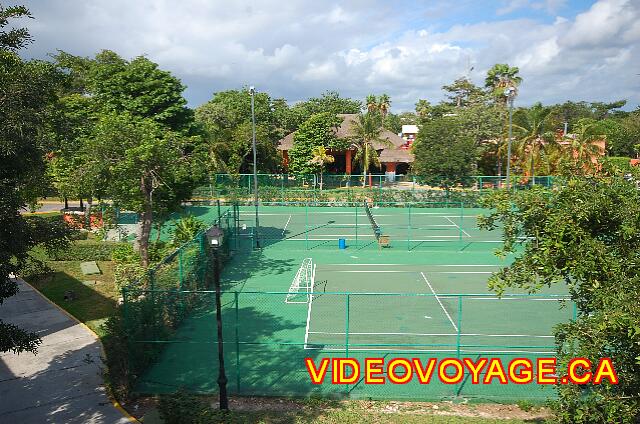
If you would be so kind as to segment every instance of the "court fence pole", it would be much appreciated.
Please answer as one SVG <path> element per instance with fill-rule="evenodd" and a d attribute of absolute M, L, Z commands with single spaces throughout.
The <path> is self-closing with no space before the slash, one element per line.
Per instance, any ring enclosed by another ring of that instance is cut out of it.
<path fill-rule="evenodd" d="M 183 250 L 181 247 L 178 251 L 178 272 L 180 291 L 184 290 L 184 286 L 183 265 Z"/>
<path fill-rule="evenodd" d="M 350 306 L 350 293 L 347 292 L 345 300 L 346 301 L 345 308 L 345 357 L 349 359 L 349 322 L 350 310 L 349 312 Z M 346 393 L 348 396 L 349 390 L 349 385 L 346 385 Z"/>
<path fill-rule="evenodd" d="M 462 241 L 463 239 L 464 211 L 464 202 L 460 202 L 460 213 L 459 232 L 459 241 Z"/>
<path fill-rule="evenodd" d="M 460 360 L 461 356 L 461 337 L 462 315 L 462 303 L 463 297 L 458 294 L 458 306 L 457 329 L 457 336 L 456 345 L 457 355 L 457 359 Z M 459 396 L 464 386 L 466 379 L 463 378 L 462 382 L 458 386 L 455 395 L 457 397 Z"/>
<path fill-rule="evenodd" d="M 407 250 L 410 251 L 411 249 L 410 241 L 411 239 L 411 204 L 409 201 L 408 206 L 408 215 L 407 234 Z"/>
<path fill-rule="evenodd" d="M 236 290 L 234 293 L 235 303 L 235 329 L 236 364 L 236 385 L 237 393 L 240 394 L 241 392 L 240 377 L 241 374 L 240 371 L 240 358 L 239 335 L 239 294 Z"/>
<path fill-rule="evenodd" d="M 307 202 L 305 204 L 305 249 L 308 250 L 309 248 L 308 242 L 309 222 L 308 210 L 309 206 L 309 201 L 307 198 Z"/>
<path fill-rule="evenodd" d="M 461 347 L 461 336 L 462 314 L 462 296 L 458 295 L 458 311 L 457 324 L 456 347 L 456 354 L 458 359 L 460 359 Z"/>
<path fill-rule="evenodd" d="M 358 235 L 358 205 L 356 201 L 355 206 L 355 244 L 357 248 L 359 246 Z"/>

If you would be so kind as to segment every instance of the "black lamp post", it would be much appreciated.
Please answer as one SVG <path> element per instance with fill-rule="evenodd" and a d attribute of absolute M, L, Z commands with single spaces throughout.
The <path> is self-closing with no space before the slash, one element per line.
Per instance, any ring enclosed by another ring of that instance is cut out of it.
<path fill-rule="evenodd" d="M 219 388 L 219 401 L 221 410 L 228 410 L 228 400 L 226 384 L 227 384 L 227 379 L 225 371 L 224 360 L 223 333 L 221 307 L 221 293 L 220 276 L 219 249 L 223 242 L 224 232 L 216 225 L 207 230 L 206 234 L 207 240 L 213 261 L 213 272 L 215 288 L 216 313 L 218 346 L 219 368 L 218 382 Z"/>

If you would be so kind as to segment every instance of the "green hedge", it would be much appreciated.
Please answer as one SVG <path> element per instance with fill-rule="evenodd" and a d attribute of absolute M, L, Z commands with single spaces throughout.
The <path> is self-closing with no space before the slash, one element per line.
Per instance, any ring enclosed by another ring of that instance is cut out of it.
<path fill-rule="evenodd" d="M 128 243 L 110 242 L 100 242 L 92 240 L 78 240 L 73 243 L 67 248 L 50 254 L 49 259 L 56 261 L 110 261 L 114 250 Z"/>

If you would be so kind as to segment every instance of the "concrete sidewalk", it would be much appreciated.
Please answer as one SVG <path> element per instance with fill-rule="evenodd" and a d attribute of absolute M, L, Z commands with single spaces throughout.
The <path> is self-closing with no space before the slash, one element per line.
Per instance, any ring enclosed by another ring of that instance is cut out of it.
<path fill-rule="evenodd" d="M 15 354 L 0 353 L 0 423 L 127 423 L 132 421 L 112 404 L 106 393 L 101 376 L 101 346 L 94 334 L 51 304 L 38 292 L 23 281 L 18 280 L 20 291 L 17 295 L 9 298 L 0 307 L 0 319 L 37 333 L 43 340 L 36 356 L 30 353 Z"/>

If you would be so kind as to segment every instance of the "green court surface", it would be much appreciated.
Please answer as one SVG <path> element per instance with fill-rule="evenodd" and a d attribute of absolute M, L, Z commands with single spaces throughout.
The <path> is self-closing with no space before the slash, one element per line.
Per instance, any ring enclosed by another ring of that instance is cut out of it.
<path fill-rule="evenodd" d="M 230 392 L 243 395 L 304 396 L 312 394 L 358 398 L 432 400 L 459 397 L 491 401 L 542 400 L 553 396 L 553 387 L 509 384 L 473 385 L 466 380 L 461 384 L 447 385 L 435 381 L 425 386 L 414 381 L 403 385 L 367 385 L 362 380 L 352 385 L 331 385 L 329 376 L 322 385 L 311 385 L 303 358 L 346 357 L 421 358 L 438 357 L 500 357 L 506 362 L 516 357 L 536 358 L 554 356 L 553 326 L 572 318 L 576 311 L 560 285 L 533 296 L 512 289 L 500 299 L 486 289 L 489 275 L 512 262 L 513 257 L 499 258 L 492 251 L 499 246 L 500 234 L 478 230 L 475 216 L 484 211 L 456 208 L 371 208 L 375 221 L 385 235 L 391 235 L 391 248 L 379 248 L 364 208 L 265 206 L 259 210 L 261 249 L 254 249 L 254 208 L 240 207 L 237 235 L 231 244 L 236 249 L 223 272 L 223 321 L 226 371 Z M 167 393 L 183 387 L 200 393 L 217 392 L 217 366 L 215 304 L 213 291 L 174 293 L 148 293 L 164 302 L 179 301 L 180 295 L 197 299 L 171 334 L 151 335 L 133 342 L 137 349 L 157 349 L 157 354 L 135 387 L 141 393 Z M 312 260 L 313 272 L 292 287 L 295 276 L 306 257 Z M 346 249 L 338 249 L 339 238 L 346 239 Z"/>

